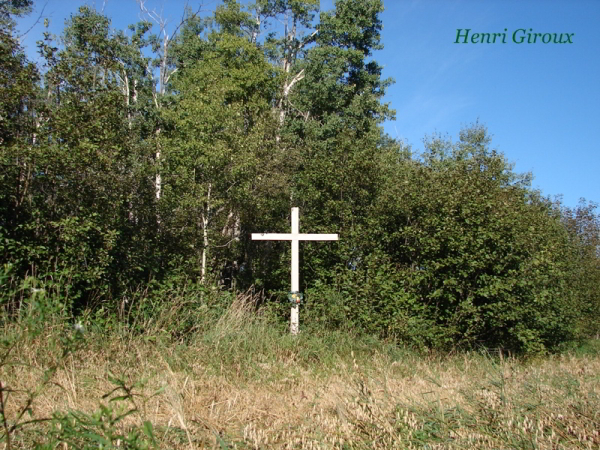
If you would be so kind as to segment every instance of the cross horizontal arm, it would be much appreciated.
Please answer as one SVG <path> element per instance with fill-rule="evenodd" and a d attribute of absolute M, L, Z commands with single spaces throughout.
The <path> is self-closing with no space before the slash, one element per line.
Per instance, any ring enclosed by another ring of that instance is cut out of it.
<path fill-rule="evenodd" d="M 305 234 L 275 233 L 251 233 L 252 240 L 288 240 L 290 241 L 295 239 L 307 241 L 338 241 L 338 234 Z"/>
<path fill-rule="evenodd" d="M 313 241 L 337 241 L 338 239 L 338 234 L 298 234 L 298 240 Z"/>
<path fill-rule="evenodd" d="M 287 233 L 252 233 L 252 240 L 292 240 L 292 234 Z"/>

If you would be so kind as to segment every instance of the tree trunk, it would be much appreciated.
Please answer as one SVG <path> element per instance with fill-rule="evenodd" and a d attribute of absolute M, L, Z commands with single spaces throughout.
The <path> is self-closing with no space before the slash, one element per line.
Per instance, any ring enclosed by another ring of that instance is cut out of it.
<path fill-rule="evenodd" d="M 205 205 L 204 211 L 202 215 L 203 239 L 202 261 L 201 264 L 201 283 L 204 284 L 205 283 L 207 268 L 207 257 L 209 245 L 208 234 L 208 227 L 210 218 L 211 210 L 211 193 L 212 185 L 210 182 L 208 186 L 207 199 Z"/>
<path fill-rule="evenodd" d="M 294 44 L 296 36 L 296 19 L 289 33 L 286 25 L 285 34 L 288 42 L 284 51 L 284 57 L 282 63 L 282 67 L 285 74 L 285 79 L 280 99 L 277 105 L 278 113 L 278 128 L 276 136 L 276 142 L 280 143 L 280 133 L 285 121 L 286 115 L 286 110 L 290 93 L 294 85 L 306 77 L 303 69 L 290 79 L 289 74 L 298 52 L 315 38 L 317 31 L 314 32 L 297 46 Z"/>

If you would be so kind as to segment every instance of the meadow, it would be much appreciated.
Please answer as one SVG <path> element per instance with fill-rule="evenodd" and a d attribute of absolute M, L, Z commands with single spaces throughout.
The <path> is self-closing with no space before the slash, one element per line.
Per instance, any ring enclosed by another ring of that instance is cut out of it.
<path fill-rule="evenodd" d="M 238 295 L 229 308 L 210 324 L 178 339 L 166 332 L 165 324 L 176 315 L 176 307 L 162 319 L 146 326 L 144 333 L 134 333 L 122 326 L 96 328 L 91 320 L 78 326 L 56 319 L 40 323 L 35 317 L 4 324 L 1 376 L 2 448 L 79 449 L 97 448 L 226 449 L 392 449 L 589 449 L 600 448 L 600 342 L 594 339 L 563 353 L 521 358 L 492 349 L 437 353 L 412 350 L 348 332 L 320 332 L 306 328 L 295 337 L 257 311 L 250 295 Z"/>

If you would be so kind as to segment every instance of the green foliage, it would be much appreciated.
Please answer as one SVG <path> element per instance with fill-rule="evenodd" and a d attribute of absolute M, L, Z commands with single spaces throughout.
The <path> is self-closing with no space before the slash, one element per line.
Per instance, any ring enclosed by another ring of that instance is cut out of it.
<path fill-rule="evenodd" d="M 12 31 L 15 25 L 14 17 L 21 17 L 30 13 L 33 5 L 33 0 L 0 0 L 0 34 L 7 30 Z"/>
<path fill-rule="evenodd" d="M 488 149 L 489 140 L 481 126 L 477 125 L 461 133 L 461 141 L 454 145 L 438 140 L 430 141 L 422 161 L 401 161 L 390 173 L 394 180 L 386 185 L 373 209 L 372 227 L 375 231 L 369 240 L 379 243 L 378 248 L 357 272 L 364 275 L 363 286 L 377 285 L 370 297 L 384 296 L 383 302 L 370 300 L 372 314 L 384 322 L 377 327 L 386 333 L 435 346 L 477 345 L 498 346 L 528 352 L 534 352 L 556 347 L 560 342 L 572 338 L 577 313 L 572 309 L 573 293 L 570 288 L 572 252 L 567 233 L 561 223 L 559 212 L 547 201 L 525 187 L 528 179 L 514 175 L 502 156 Z M 421 324 L 413 329 L 415 317 Z M 396 305 L 389 311 L 383 305 Z"/>
<path fill-rule="evenodd" d="M 84 6 L 66 25 L 62 50 L 47 33 L 39 45 L 48 67 L 42 87 L 19 85 L 22 93 L 28 88 L 32 94 L 20 100 L 21 122 L 28 127 L 11 134 L 11 145 L 2 148 L 2 199 L 0 230 L 0 250 L 7 261 L 13 263 L 15 272 L 22 277 L 32 273 L 47 278 L 69 277 L 74 296 L 80 297 L 75 306 L 79 310 L 95 298 L 110 295 L 131 284 L 136 284 L 156 268 L 149 245 L 156 238 L 156 219 L 153 214 L 152 185 L 146 178 L 151 162 L 143 140 L 148 114 L 138 111 L 144 99 L 151 98 L 151 89 L 146 73 L 146 60 L 140 56 L 140 46 L 144 45 L 145 24 L 138 26 L 130 39 L 123 34 L 110 31 L 110 20 Z M 21 58 L 22 71 L 30 70 Z M 12 83 L 20 83 L 21 77 L 12 77 Z M 35 77 L 30 77 L 29 83 L 35 82 Z"/>
<path fill-rule="evenodd" d="M 23 394 L 0 379 L 0 442 L 4 442 L 7 449 L 13 448 L 11 444 L 15 436 L 27 427 L 48 420 L 35 417 L 32 412 L 37 398 L 41 395 L 46 387 L 51 383 L 56 372 L 67 357 L 77 352 L 81 347 L 83 340 L 83 332 L 79 327 L 71 328 L 64 323 L 69 316 L 68 296 L 63 296 L 62 287 L 49 282 L 45 283 L 29 277 L 15 286 L 14 279 L 10 279 L 10 268 L 7 264 L 0 274 L 2 307 L 0 321 L 4 334 L 0 342 L 0 368 L 3 372 L 10 371 L 12 367 L 20 365 L 19 353 L 36 340 L 41 338 L 46 341 L 46 354 L 41 357 L 50 361 L 36 381 L 36 385 Z"/>
<path fill-rule="evenodd" d="M 584 339 L 600 336 L 600 320 L 597 313 L 600 307 L 600 293 L 597 288 L 600 282 L 600 217 L 596 211 L 598 204 L 591 202 L 586 202 L 582 200 L 576 208 L 562 208 L 561 212 L 562 220 L 568 231 L 571 243 L 574 248 L 571 270 L 570 288 L 573 293 L 573 299 L 580 314 L 578 321 L 578 335 Z"/>
<path fill-rule="evenodd" d="M 69 325 L 71 314 L 70 307 L 69 286 L 49 280 L 41 281 L 29 276 L 21 282 L 12 274 L 10 265 L 5 265 L 0 274 L 2 307 L 0 321 L 3 337 L 0 341 L 0 367 L 4 377 L 16 367 L 23 364 L 21 355 L 39 339 L 44 339 L 44 354 L 37 356 L 44 369 L 39 376 L 32 375 L 36 383 L 25 392 L 15 389 L 4 380 L 0 380 L 0 442 L 4 442 L 7 449 L 15 448 L 16 443 L 36 430 L 33 447 L 41 449 L 52 449 L 63 443 L 79 448 L 121 448 L 140 449 L 157 448 L 151 422 L 143 421 L 142 427 L 123 430 L 120 424 L 124 418 L 133 414 L 140 416 L 143 412 L 148 398 L 140 398 L 135 391 L 144 385 L 140 382 L 130 385 L 122 378 L 112 375 L 108 378 L 116 387 L 102 398 L 109 399 L 108 405 L 101 404 L 98 410 L 92 413 L 74 410 L 66 412 L 56 411 L 52 417 L 40 417 L 35 413 L 37 400 L 54 381 L 56 373 L 71 358 L 81 352 L 85 345 L 85 327 L 78 323 L 73 326 Z M 45 433 L 39 433 L 41 427 L 48 427 Z"/>
<path fill-rule="evenodd" d="M 196 333 L 203 332 L 213 327 L 232 303 L 232 296 L 230 292 L 211 289 L 185 275 L 174 275 L 160 282 L 151 282 L 144 290 L 134 291 L 125 296 L 122 300 L 119 320 L 126 325 L 128 332 L 134 335 L 142 335 L 151 340 L 160 335 L 182 341 L 190 341 Z"/>
<path fill-rule="evenodd" d="M 256 180 L 268 167 L 261 165 L 271 151 L 274 138 L 269 102 L 274 86 L 274 73 L 261 52 L 246 40 L 229 34 L 213 33 L 200 61 L 190 65 L 175 75 L 171 86 L 178 94 L 172 97 L 173 105 L 164 114 L 167 129 L 163 162 L 164 198 L 161 207 L 162 225 L 173 243 L 177 243 L 179 253 L 185 255 L 189 273 L 203 279 L 207 276 L 206 257 L 214 258 L 213 269 L 237 258 L 240 251 L 240 221 L 251 209 L 256 200 L 253 194 Z"/>
<path fill-rule="evenodd" d="M 252 243 L 249 233 L 287 230 L 291 205 L 302 208 L 302 231 L 340 233 L 339 243 L 303 242 L 301 261 L 304 326 L 374 335 L 420 348 L 497 347 L 532 353 L 555 349 L 576 339 L 584 340 L 599 333 L 599 219 L 593 202 L 570 209 L 541 197 L 529 184 L 531 176 L 515 174 L 503 155 L 492 149 L 486 128 L 478 124 L 463 130 L 456 144 L 438 136 L 428 139 L 420 156 L 382 133 L 381 123 L 395 115 L 383 98 L 392 80 L 384 78 L 373 53 L 380 48 L 382 0 L 337 0 L 332 11 L 320 11 L 317 0 L 258 0 L 252 4 L 226 0 L 206 19 L 188 9 L 171 37 L 160 19 L 158 34 L 148 20 L 114 31 L 110 19 L 86 5 L 68 20 L 60 39 L 45 33 L 37 45 L 46 64 L 43 73 L 25 57 L 14 34 L 14 18 L 30 11 L 29 0 L 0 1 L 0 256 L 11 267 L 1 291 L 6 321 L 15 320 L 25 308 L 47 310 L 49 315 L 79 315 L 99 328 L 118 328 L 148 336 L 165 333 L 183 339 L 192 332 L 211 328 L 237 295 L 249 287 L 274 295 L 267 309 L 283 329 L 289 306 L 277 300 L 289 290 L 289 244 L 284 242 Z M 48 293 L 33 302 L 26 285 Z M 280 22 L 284 32 L 260 33 Z"/>

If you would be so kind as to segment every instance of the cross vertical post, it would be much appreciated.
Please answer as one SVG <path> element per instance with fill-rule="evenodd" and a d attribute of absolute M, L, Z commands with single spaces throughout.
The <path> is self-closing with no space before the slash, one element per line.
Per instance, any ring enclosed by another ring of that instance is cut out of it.
<path fill-rule="evenodd" d="M 298 237 L 299 233 L 299 208 L 295 207 L 291 211 L 292 246 L 291 251 L 291 292 L 299 292 L 299 241 Z M 299 323 L 299 304 L 293 304 L 291 308 L 290 331 L 292 335 L 296 335 L 298 333 Z"/>
<path fill-rule="evenodd" d="M 299 322 L 299 293 L 299 240 L 322 241 L 338 241 L 338 234 L 299 234 L 299 208 L 293 207 L 291 211 L 291 234 L 279 233 L 252 233 L 252 240 L 290 240 L 292 245 L 291 254 L 291 293 L 293 298 L 298 298 L 298 302 L 293 303 L 291 309 L 290 332 L 294 335 L 298 334 Z"/>

